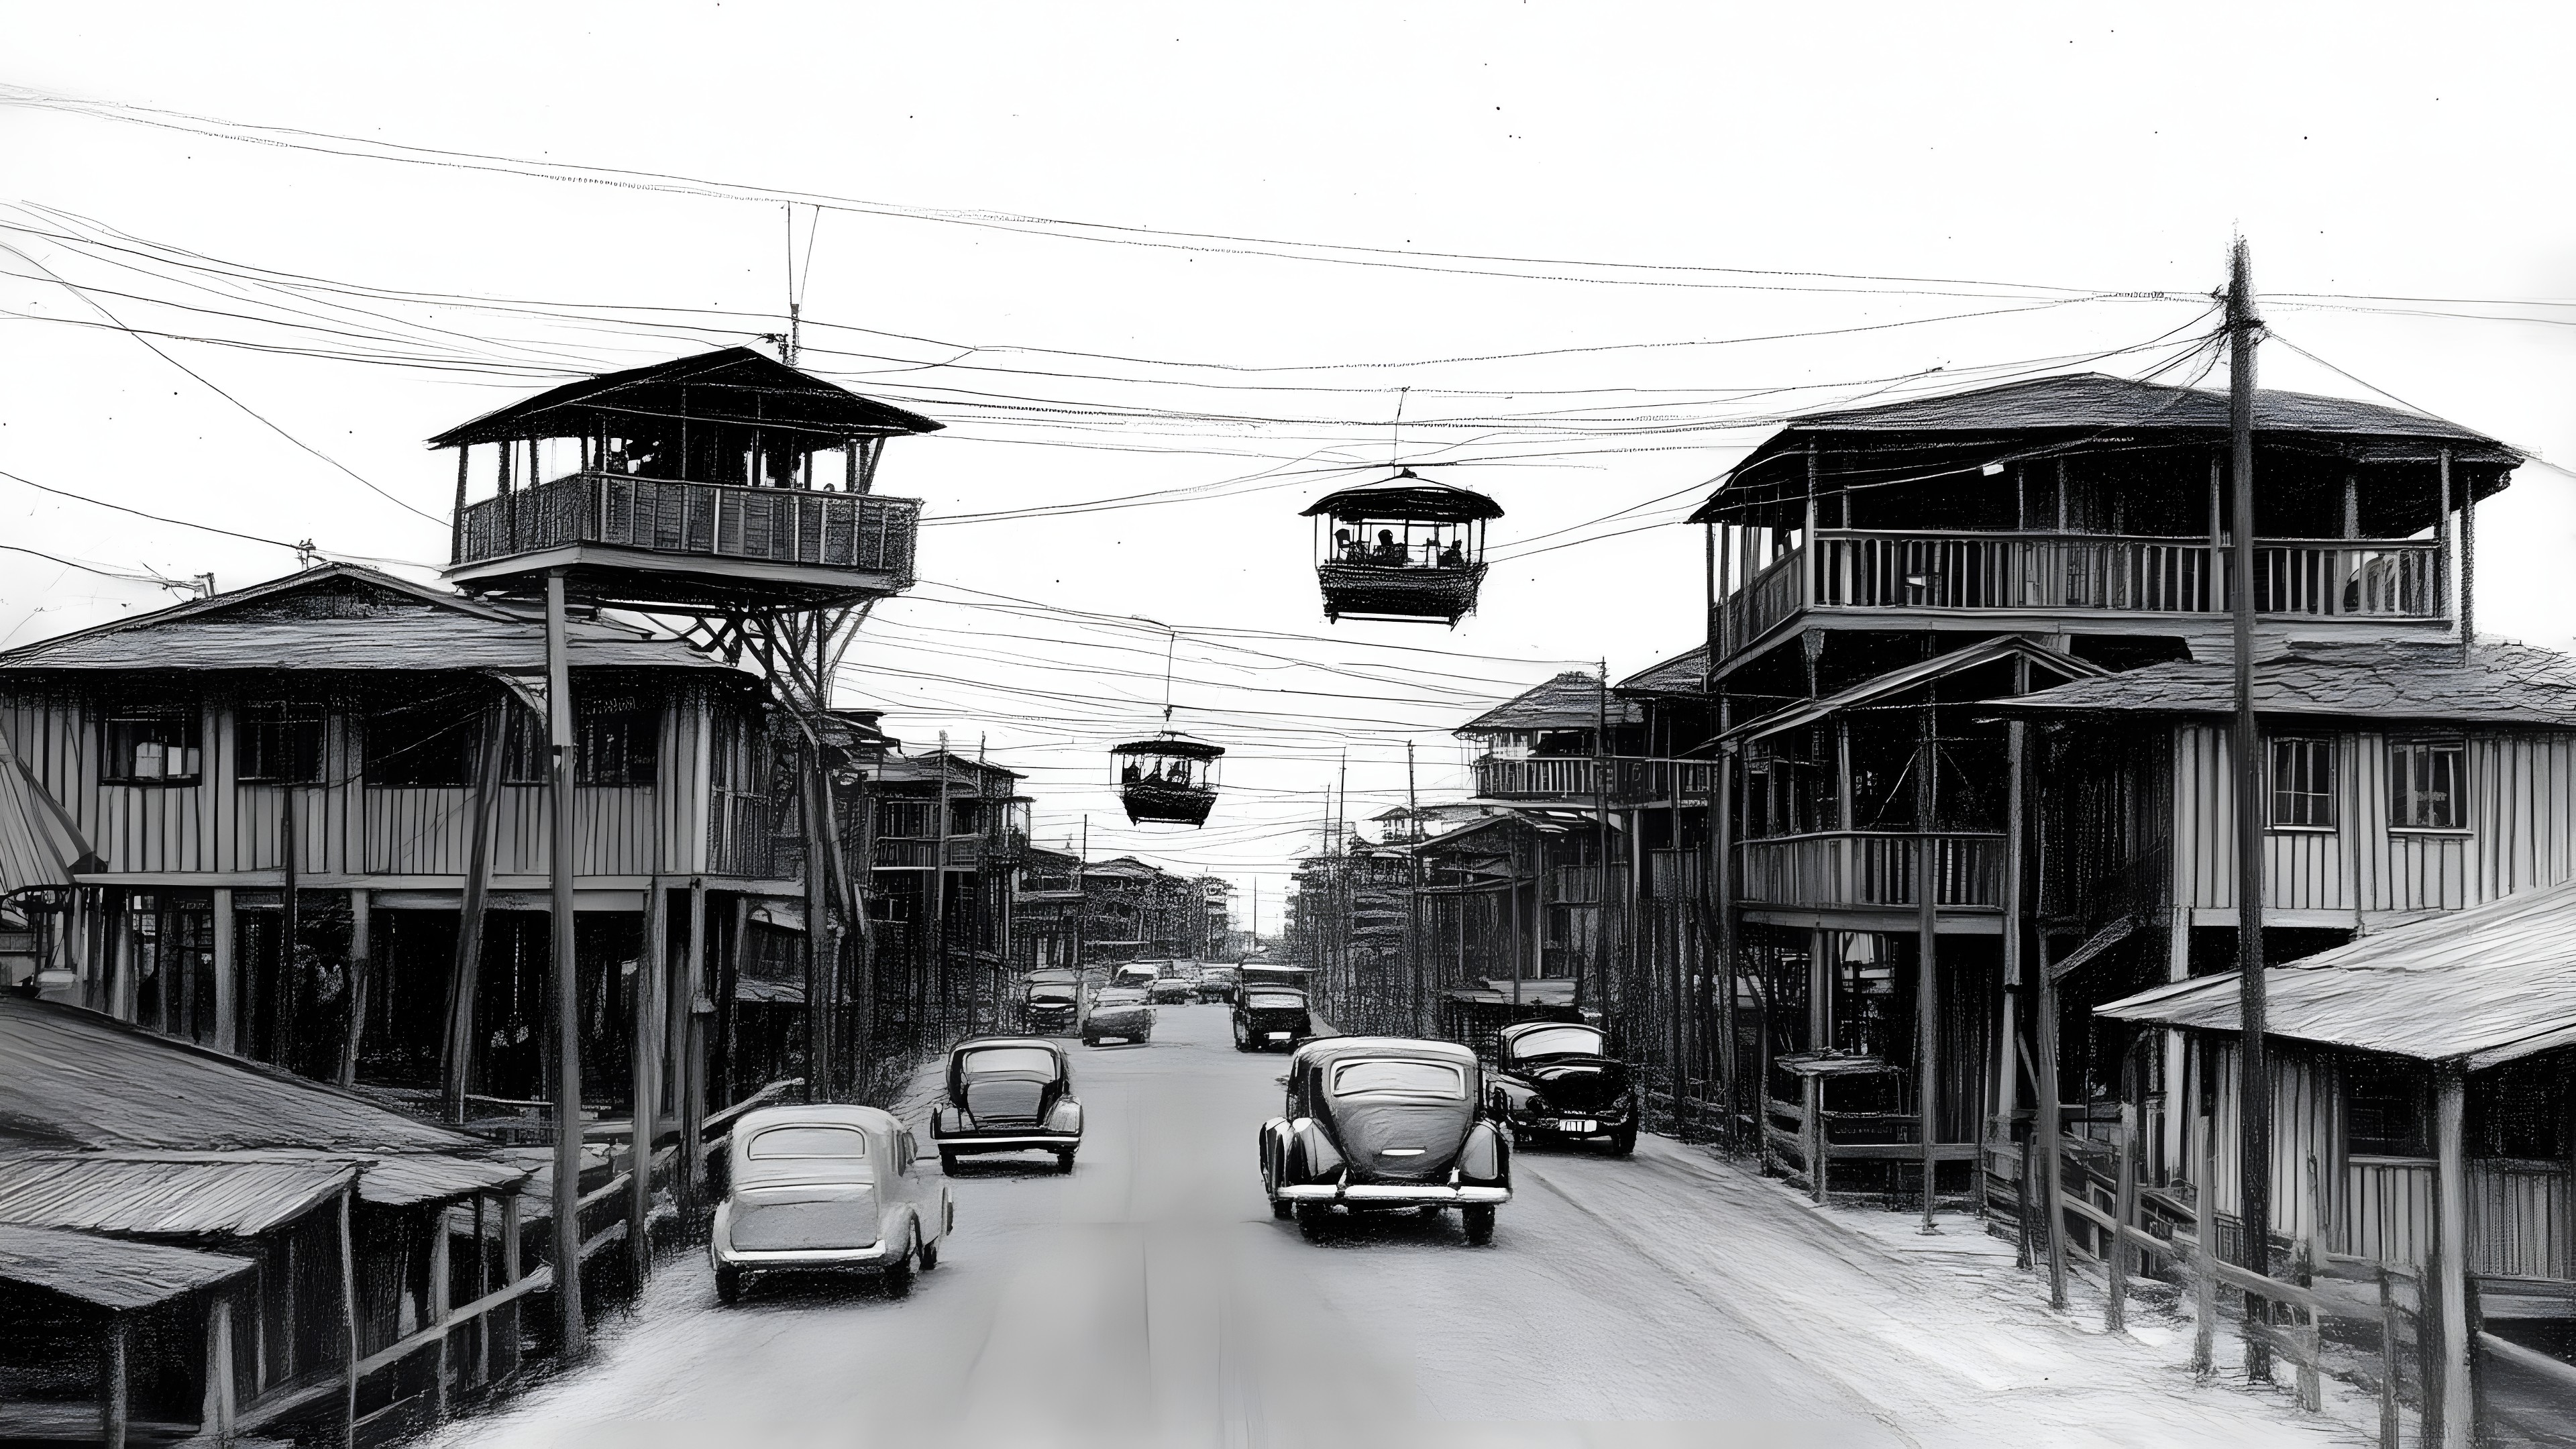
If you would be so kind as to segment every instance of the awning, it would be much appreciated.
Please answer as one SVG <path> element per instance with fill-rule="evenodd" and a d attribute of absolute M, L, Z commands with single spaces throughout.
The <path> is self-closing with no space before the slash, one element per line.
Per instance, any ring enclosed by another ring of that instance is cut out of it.
<path fill-rule="evenodd" d="M 118 1311 L 145 1308 L 226 1282 L 255 1269 L 251 1259 L 167 1245 L 109 1238 L 80 1232 L 18 1225 L 0 1225 L 0 1281 L 47 1290 L 101 1308 Z"/>
<path fill-rule="evenodd" d="M 423 1154 L 388 1156 L 371 1160 L 359 1175 L 360 1200 L 377 1206 L 396 1207 L 466 1198 L 478 1194 L 517 1187 L 527 1181 L 527 1170 L 502 1162 L 461 1156 Z"/>
<path fill-rule="evenodd" d="M 1720 739 L 1730 741 L 1754 740 L 1818 722 L 1871 701 L 1953 673 L 2011 657 L 2022 657 L 2068 680 L 2094 678 L 2110 673 L 2102 667 L 2016 636 L 2001 636 L 1881 674 L 1831 696 L 1797 704 L 1730 729 Z"/>
<path fill-rule="evenodd" d="M 2266 1035 L 2481 1070 L 2576 1042 L 2576 882 L 2514 894 L 2478 907 L 2417 921 L 2266 971 Z M 2237 972 L 2164 985 L 2097 1008 L 2098 1016 L 2147 1024 L 2230 1033 L 2239 1031 Z"/>
<path fill-rule="evenodd" d="M 0 1224 L 160 1236 L 255 1236 L 300 1217 L 348 1188 L 360 1165 L 347 1160 L 250 1156 L 210 1160 L 134 1159 L 100 1155 L 27 1153 L 0 1157 Z"/>
<path fill-rule="evenodd" d="M 70 887 L 74 870 L 85 863 L 95 867 L 92 850 L 68 816 L 13 751 L 4 732 L 0 734 L 0 896 L 32 887 Z"/>

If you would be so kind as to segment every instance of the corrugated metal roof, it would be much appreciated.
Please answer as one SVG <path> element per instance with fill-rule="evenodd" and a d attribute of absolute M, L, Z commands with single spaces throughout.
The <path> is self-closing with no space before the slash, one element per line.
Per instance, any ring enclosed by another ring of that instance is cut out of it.
<path fill-rule="evenodd" d="M 495 1158 L 423 1153 L 385 1153 L 362 1156 L 317 1150 L 265 1148 L 246 1152 L 168 1152 L 120 1151 L 100 1154 L 123 1162 L 226 1165 L 246 1161 L 356 1165 L 360 1168 L 359 1199 L 377 1206 L 400 1207 L 465 1198 L 478 1193 L 516 1187 L 527 1181 L 528 1169 Z"/>
<path fill-rule="evenodd" d="M 354 1162 L 304 1156 L 277 1158 L 247 1154 L 223 1160 L 141 1160 L 83 1154 L 0 1154 L 0 1223 L 157 1236 L 254 1236 L 291 1221 L 347 1188 L 359 1169 Z"/>
<path fill-rule="evenodd" d="M 541 675 L 545 668 L 543 620 L 354 565 L 336 564 L 51 639 L 0 655 L 0 670 L 104 670 L 479 671 Z M 655 638 L 613 622 L 568 620 L 569 657 L 573 667 L 687 669 L 754 678 L 680 641 Z"/>
<path fill-rule="evenodd" d="M 2292 643 L 2255 664 L 2255 705 L 2262 715 L 2397 719 L 2576 727 L 2576 657 L 2500 640 L 2478 644 L 2464 662 L 2458 643 Z M 2092 712 L 2223 715 L 2233 710 L 2233 664 L 2223 659 L 2168 662 L 2099 678 L 2084 679 L 1997 703 L 1999 709 L 2055 713 Z"/>
<path fill-rule="evenodd" d="M 1604 715 L 1600 676 L 1582 671 L 1566 671 L 1483 714 L 1454 731 L 1460 735 L 1596 728 Z M 1613 726 L 1636 723 L 1642 717 L 1639 705 L 1612 695 L 1607 702 L 1606 717 Z"/>
<path fill-rule="evenodd" d="M 0 1224 L 0 1280 L 46 1290 L 115 1312 L 143 1308 L 223 1283 L 256 1267 L 251 1259 L 162 1244 L 128 1241 L 65 1230 Z"/>
<path fill-rule="evenodd" d="M 1889 671 L 1829 697 L 1796 704 L 1729 730 L 1721 739 L 1757 739 L 1808 724 L 1939 677 L 2018 655 L 2063 676 L 2086 677 L 2108 674 L 2102 667 L 2010 634 L 1989 639 L 1936 657 Z"/>
<path fill-rule="evenodd" d="M 2576 882 L 2518 893 L 2469 910 L 2427 918 L 2265 971 L 2267 1035 L 2483 1069 L 2576 1041 Z M 2162 986 L 2097 1008 L 2097 1014 L 2114 1019 L 2223 1032 L 2238 1031 L 2238 973 L 2230 973 Z"/>

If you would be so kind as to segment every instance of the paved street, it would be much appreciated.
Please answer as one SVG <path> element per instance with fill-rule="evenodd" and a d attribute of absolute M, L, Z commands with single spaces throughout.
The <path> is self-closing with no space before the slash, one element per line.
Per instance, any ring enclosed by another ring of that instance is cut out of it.
<path fill-rule="evenodd" d="M 958 1231 L 944 1263 L 902 1304 L 863 1288 L 765 1288 L 734 1309 L 717 1308 L 702 1257 L 668 1261 L 633 1316 L 607 1323 L 588 1366 L 442 1436 L 453 1446 L 752 1443 L 1535 1444 L 2316 1445 L 2345 1442 L 2276 1399 L 2193 1385 L 2148 1345 L 2112 1342 L 2041 1311 L 2025 1279 L 2010 1287 L 1823 1220 L 1773 1185 L 1657 1139 L 1623 1162 L 1598 1154 L 1524 1153 L 1492 1248 L 1468 1249 L 1454 1220 L 1387 1220 L 1319 1248 L 1267 1215 L 1253 1162 L 1254 1128 L 1275 1106 L 1282 1057 L 1235 1054 L 1219 1007 L 1166 1008 L 1152 1046 L 1075 1052 L 1089 1140 L 1073 1177 L 999 1158 L 958 1172 Z"/>

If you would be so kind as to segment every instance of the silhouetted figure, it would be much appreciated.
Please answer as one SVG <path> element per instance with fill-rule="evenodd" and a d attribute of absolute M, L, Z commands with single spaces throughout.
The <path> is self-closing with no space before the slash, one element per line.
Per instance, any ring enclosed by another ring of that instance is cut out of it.
<path fill-rule="evenodd" d="M 1438 566 L 1442 568 L 1462 569 L 1466 567 L 1462 540 L 1453 539 L 1441 553 L 1438 559 Z"/>
<path fill-rule="evenodd" d="M 1409 548 L 1397 541 L 1391 530 L 1382 530 L 1378 533 L 1377 542 L 1370 562 L 1382 565 L 1403 566 L 1409 562 Z"/>

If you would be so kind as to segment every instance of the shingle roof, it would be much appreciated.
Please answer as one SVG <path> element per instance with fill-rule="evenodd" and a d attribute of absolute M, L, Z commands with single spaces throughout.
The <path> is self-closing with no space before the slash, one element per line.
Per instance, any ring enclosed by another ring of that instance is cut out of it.
<path fill-rule="evenodd" d="M 2255 701 L 2258 712 L 2270 716 L 2356 717 L 2576 728 L 2576 657 L 2497 640 L 2477 645 L 2464 662 L 2458 643 L 2291 643 L 2255 665 Z M 2100 678 L 2079 680 L 1996 704 L 1999 710 L 2057 714 L 2093 712 L 2213 715 L 2233 710 L 2233 665 L 2224 660 L 2167 662 Z"/>
<path fill-rule="evenodd" d="M 2483 1069 L 2576 1041 L 2576 882 L 2522 892 L 2467 910 L 2417 921 L 2265 971 L 2267 1035 Z M 2166 985 L 2097 1008 L 2097 1014 L 2114 1019 L 2226 1032 L 2239 1030 L 2237 972 Z"/>
<path fill-rule="evenodd" d="M 1459 734 L 1523 732 L 1596 728 L 1602 717 L 1602 691 L 1598 675 L 1582 671 L 1566 671 L 1477 717 L 1454 731 Z M 1612 695 L 1607 704 L 1607 718 L 1612 725 L 1633 724 L 1641 718 L 1640 706 Z"/>
<path fill-rule="evenodd" d="M 144 1308 L 224 1282 L 255 1269 L 252 1259 L 162 1244 L 118 1240 L 74 1231 L 0 1224 L 0 1280 L 40 1288 L 115 1312 Z"/>
<path fill-rule="evenodd" d="M 1709 653 L 1708 646 L 1704 643 L 1624 679 L 1614 686 L 1614 694 L 1663 695 L 1701 695 L 1705 688 Z"/>
<path fill-rule="evenodd" d="M 335 564 L 0 653 L 0 670 L 273 670 L 324 671 L 475 670 L 530 674 L 545 669 L 543 620 L 355 565 Z M 753 678 L 679 641 L 649 637 L 634 629 L 598 620 L 568 621 L 569 659 L 575 668 L 657 668 L 711 671 Z"/>

